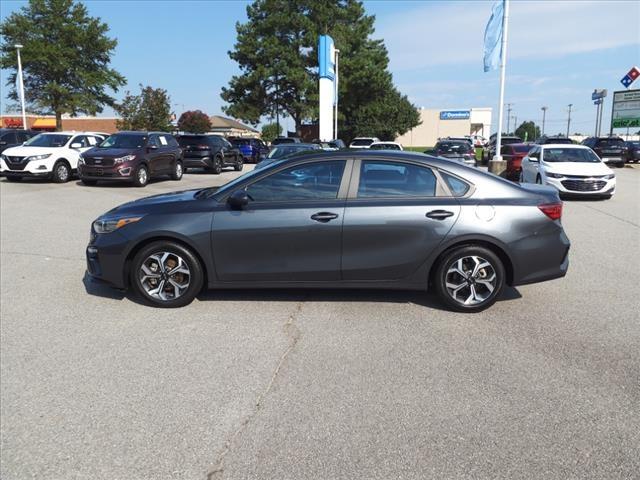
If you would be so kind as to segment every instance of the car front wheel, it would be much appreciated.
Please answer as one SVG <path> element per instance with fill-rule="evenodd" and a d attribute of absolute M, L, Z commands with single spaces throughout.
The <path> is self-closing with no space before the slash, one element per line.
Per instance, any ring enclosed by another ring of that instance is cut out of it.
<path fill-rule="evenodd" d="M 175 162 L 173 171 L 171 175 L 171 179 L 176 181 L 181 180 L 181 179 L 183 175 L 183 167 L 182 162 L 178 160 L 178 161 Z"/>
<path fill-rule="evenodd" d="M 169 308 L 185 306 L 191 302 L 202 289 L 204 277 L 202 267 L 199 261 L 191 250 L 177 243 L 169 241 L 157 241 L 141 249 L 133 259 L 131 271 L 131 283 L 139 295 L 146 301 L 154 306 Z"/>
<path fill-rule="evenodd" d="M 242 156 L 241 156 L 237 158 L 235 163 L 234 166 L 234 170 L 237 171 L 242 171 L 244 162 L 244 160 Z"/>
<path fill-rule="evenodd" d="M 68 181 L 71 175 L 71 171 L 69 165 L 64 161 L 58 161 L 54 166 L 52 174 L 52 178 L 55 183 L 64 183 Z"/>
<path fill-rule="evenodd" d="M 135 186 L 140 187 L 144 187 L 148 184 L 149 176 L 146 166 L 142 165 L 137 168 L 133 181 Z"/>
<path fill-rule="evenodd" d="M 437 266 L 434 278 L 435 288 L 440 299 L 446 306 L 457 311 L 471 313 L 482 311 L 494 304 L 504 288 L 505 276 L 505 269 L 503 264 L 496 254 L 486 248 L 478 246 L 464 246 L 454 249 L 445 255 Z"/>

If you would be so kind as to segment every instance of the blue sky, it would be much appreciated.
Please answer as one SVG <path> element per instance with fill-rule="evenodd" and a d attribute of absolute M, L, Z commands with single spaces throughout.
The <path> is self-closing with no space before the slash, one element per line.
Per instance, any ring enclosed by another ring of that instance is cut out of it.
<path fill-rule="evenodd" d="M 611 91 L 623 89 L 618 80 L 634 65 L 640 65 L 640 1 L 596 1 L 564 0 L 522 1 L 514 0 L 511 5 L 510 37 L 505 101 L 513 104 L 513 114 L 519 123 L 524 120 L 542 121 L 540 107 L 547 105 L 547 133 L 566 131 L 567 104 L 573 104 L 571 132 L 592 133 L 596 112 L 589 96 L 595 87 Z M 132 1 L 93 0 L 85 2 L 91 14 L 100 17 L 110 25 L 111 33 L 119 42 L 111 64 L 128 79 L 129 84 L 115 96 L 120 97 L 128 87 L 135 92 L 139 83 L 168 89 L 176 112 L 198 108 L 210 114 L 221 114 L 220 90 L 238 70 L 227 54 L 235 42 L 235 23 L 246 21 L 246 1 Z M 376 15 L 376 37 L 384 39 L 390 55 L 390 68 L 397 86 L 419 107 L 442 108 L 493 107 L 495 129 L 498 104 L 498 71 L 484 73 L 482 69 L 482 43 L 485 26 L 493 1 L 365 1 L 366 12 Z M 2 0 L 0 18 L 4 18 L 26 2 Z M 2 89 L 0 109 L 5 112 L 7 103 L 4 94 L 7 71 L 0 73 Z M 609 124 L 611 92 L 605 105 L 605 126 Z"/>

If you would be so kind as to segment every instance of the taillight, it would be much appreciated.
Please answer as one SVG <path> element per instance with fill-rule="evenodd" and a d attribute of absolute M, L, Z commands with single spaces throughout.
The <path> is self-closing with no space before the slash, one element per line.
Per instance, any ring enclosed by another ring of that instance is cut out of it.
<path fill-rule="evenodd" d="M 560 220 L 562 215 L 562 202 L 557 202 L 559 203 L 545 204 L 539 205 L 538 207 L 546 216 L 552 220 Z"/>

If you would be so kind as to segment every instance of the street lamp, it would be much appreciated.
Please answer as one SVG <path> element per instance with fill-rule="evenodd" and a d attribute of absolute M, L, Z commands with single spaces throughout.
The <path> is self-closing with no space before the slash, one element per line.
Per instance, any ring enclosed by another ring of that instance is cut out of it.
<path fill-rule="evenodd" d="M 544 106 L 540 108 L 543 112 L 542 126 L 542 130 L 541 135 L 544 136 L 545 128 L 545 126 L 546 112 L 548 108 L 547 106 Z"/>
<path fill-rule="evenodd" d="M 20 44 L 16 44 L 15 47 L 17 51 L 18 71 L 17 73 L 19 82 L 19 93 L 21 104 L 22 117 L 22 121 L 23 129 L 27 129 L 25 106 L 24 89 L 21 61 L 20 50 L 24 46 Z"/>

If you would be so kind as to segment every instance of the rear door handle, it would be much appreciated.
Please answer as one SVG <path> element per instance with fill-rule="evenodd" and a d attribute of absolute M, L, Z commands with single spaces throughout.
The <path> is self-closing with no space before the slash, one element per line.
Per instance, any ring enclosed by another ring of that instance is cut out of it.
<path fill-rule="evenodd" d="M 326 223 L 334 219 L 338 218 L 339 215 L 331 212 L 319 212 L 315 214 L 314 214 L 310 217 L 312 220 L 317 221 L 322 223 Z"/>
<path fill-rule="evenodd" d="M 439 220 L 443 220 L 454 215 L 454 213 L 450 211 L 442 210 L 434 210 L 427 213 L 426 212 L 426 217 Z"/>

